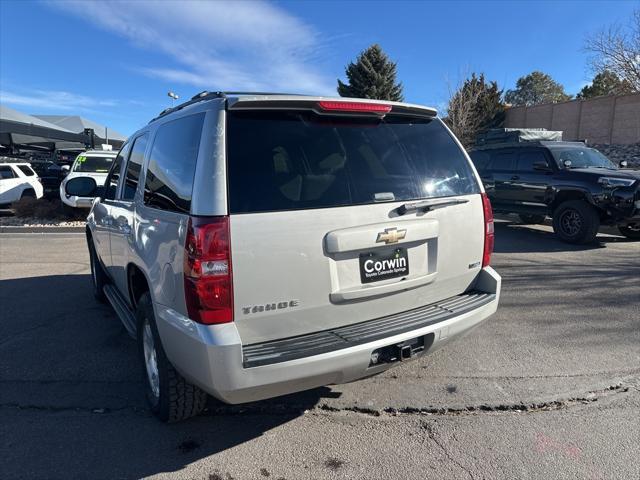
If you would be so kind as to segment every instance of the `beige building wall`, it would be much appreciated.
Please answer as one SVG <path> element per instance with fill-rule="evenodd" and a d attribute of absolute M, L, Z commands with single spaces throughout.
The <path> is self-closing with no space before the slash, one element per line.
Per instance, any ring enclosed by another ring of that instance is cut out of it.
<path fill-rule="evenodd" d="M 505 127 L 516 128 L 543 128 L 563 131 L 563 140 L 586 140 L 590 143 L 607 144 L 632 144 L 640 142 L 640 93 L 622 96 L 608 96 L 585 100 L 576 100 L 554 104 L 547 104 L 528 107 L 514 107 L 507 109 L 505 123 Z"/>

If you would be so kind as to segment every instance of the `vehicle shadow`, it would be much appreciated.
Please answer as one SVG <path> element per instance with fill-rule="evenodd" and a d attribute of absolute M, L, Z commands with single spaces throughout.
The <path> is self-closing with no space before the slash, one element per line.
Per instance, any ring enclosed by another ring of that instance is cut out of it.
<path fill-rule="evenodd" d="M 230 406 L 211 400 L 205 414 L 180 423 L 167 425 L 156 420 L 146 407 L 142 383 L 143 373 L 138 361 L 135 342 L 128 336 L 109 306 L 96 302 L 92 296 L 89 274 L 73 274 L 0 280 L 0 437 L 6 441 L 0 442 L 0 478 L 140 478 L 164 472 L 176 472 L 195 461 L 238 446 L 296 419 L 318 404 L 322 398 L 334 395 L 328 387 L 252 404 Z M 218 470 L 203 473 L 203 478 L 218 479 L 232 478 L 222 465 Z M 260 477 L 262 467 L 272 471 L 272 465 L 258 466 L 249 476 Z"/>
<path fill-rule="evenodd" d="M 575 251 L 584 251 L 605 248 L 607 244 L 632 242 L 609 228 L 602 228 L 593 244 L 575 245 L 561 241 L 554 233 L 548 221 L 545 225 L 528 225 L 520 223 L 509 217 L 496 218 L 495 227 L 495 239 L 494 252 L 499 253 L 552 252 Z"/>

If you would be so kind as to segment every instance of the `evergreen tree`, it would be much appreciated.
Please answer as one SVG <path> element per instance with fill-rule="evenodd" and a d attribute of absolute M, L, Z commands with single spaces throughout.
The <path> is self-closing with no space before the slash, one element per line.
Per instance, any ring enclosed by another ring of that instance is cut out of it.
<path fill-rule="evenodd" d="M 627 80 L 622 80 L 614 73 L 608 70 L 604 70 L 595 76 L 591 84 L 586 86 L 578 93 L 577 98 L 581 98 L 585 99 L 607 95 L 620 95 L 633 93 L 632 85 Z"/>
<path fill-rule="evenodd" d="M 529 106 L 547 103 L 555 103 L 570 100 L 572 97 L 564 92 L 564 87 L 547 74 L 539 71 L 535 71 L 527 75 L 519 78 L 516 84 L 516 89 L 507 91 L 505 95 L 505 101 L 515 106 Z"/>
<path fill-rule="evenodd" d="M 501 126 L 504 120 L 505 114 L 504 106 L 501 100 L 502 92 L 495 81 L 487 82 L 483 73 L 478 76 L 474 72 L 471 77 L 467 78 L 457 90 L 451 94 L 448 104 L 447 115 L 444 120 L 465 147 L 472 145 L 479 133 L 484 133 L 489 129 Z"/>
<path fill-rule="evenodd" d="M 397 81 L 396 63 L 392 62 L 379 45 L 374 44 L 359 54 L 355 63 L 351 62 L 345 69 L 348 81 L 348 85 L 339 80 L 337 90 L 340 96 L 347 97 L 399 101 L 403 101 L 403 93 L 402 84 Z"/>

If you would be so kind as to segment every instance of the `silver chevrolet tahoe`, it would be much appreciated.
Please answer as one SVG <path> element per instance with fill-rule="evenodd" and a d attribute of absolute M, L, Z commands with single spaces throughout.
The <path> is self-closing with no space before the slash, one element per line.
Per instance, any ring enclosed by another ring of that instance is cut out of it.
<path fill-rule="evenodd" d="M 97 196 L 87 219 L 87 237 L 95 297 L 108 300 L 132 337 L 137 338 L 150 408 L 163 421 L 176 421 L 196 414 L 204 408 L 208 394 L 228 403 L 248 402 L 370 376 L 434 350 L 471 329 L 497 311 L 501 279 L 489 265 L 493 246 L 493 219 L 491 207 L 475 169 L 458 141 L 431 108 L 411 104 L 371 100 L 250 93 L 203 92 L 184 104 L 166 110 L 129 138 L 115 159 L 104 187 L 89 178 L 72 179 L 66 186 L 68 195 Z"/>

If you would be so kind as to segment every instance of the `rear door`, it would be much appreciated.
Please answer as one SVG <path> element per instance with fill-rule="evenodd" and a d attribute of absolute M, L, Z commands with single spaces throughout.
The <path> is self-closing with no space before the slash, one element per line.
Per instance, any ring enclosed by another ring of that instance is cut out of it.
<path fill-rule="evenodd" d="M 310 111 L 229 111 L 227 115 L 227 151 L 235 322 L 245 344 L 298 335 L 364 321 L 411 309 L 464 292 L 471 286 L 480 268 L 484 238 L 483 212 L 479 185 L 467 157 L 439 119 L 388 114 L 385 118 L 348 115 L 320 115 Z M 446 204 L 432 210 L 414 208 L 414 203 L 426 200 Z"/>
<path fill-rule="evenodd" d="M 512 182 L 512 186 L 517 194 L 517 202 L 525 210 L 539 210 L 547 212 L 547 203 L 544 201 L 549 197 L 548 192 L 550 176 L 552 175 L 552 169 L 542 149 L 523 149 L 518 152 L 518 156 L 515 173 L 518 178 Z M 542 165 L 546 166 L 547 170 L 540 169 Z"/>
<path fill-rule="evenodd" d="M 499 150 L 490 150 L 490 169 L 492 178 L 493 188 L 490 198 L 493 206 L 497 210 L 503 209 L 510 210 L 517 198 L 516 192 L 513 184 L 518 178 L 515 170 L 516 166 L 516 152 L 512 149 L 503 149 Z"/>
<path fill-rule="evenodd" d="M 111 265 L 110 232 L 113 223 L 112 210 L 120 184 L 123 166 L 130 152 L 131 143 L 124 144 L 113 163 L 107 177 L 105 184 L 105 190 L 103 198 L 93 206 L 92 211 L 95 224 L 93 235 L 94 243 L 96 250 L 101 261 L 110 273 Z"/>
<path fill-rule="evenodd" d="M 136 137 L 133 142 L 130 153 L 124 168 L 122 185 L 116 195 L 116 199 L 112 202 L 110 214 L 111 220 L 109 232 L 110 240 L 111 262 L 109 266 L 110 276 L 123 295 L 127 295 L 127 274 L 126 270 L 129 258 L 129 248 L 134 242 L 134 216 L 135 212 L 134 201 L 138 186 L 140 174 L 148 141 L 148 132 Z"/>

